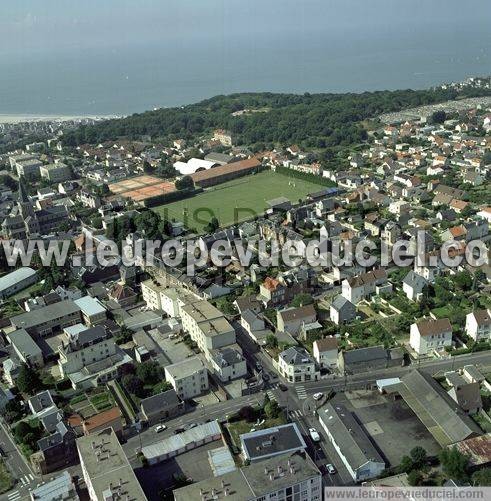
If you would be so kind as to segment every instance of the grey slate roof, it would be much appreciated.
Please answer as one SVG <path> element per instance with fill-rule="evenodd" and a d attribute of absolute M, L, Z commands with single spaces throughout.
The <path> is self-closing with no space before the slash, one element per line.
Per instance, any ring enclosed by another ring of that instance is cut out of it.
<path fill-rule="evenodd" d="M 400 394 L 442 447 L 458 442 L 470 437 L 480 435 L 482 432 L 477 424 L 459 408 L 458 404 L 449 397 L 438 383 L 430 375 L 418 370 L 414 370 L 401 378 L 401 383 L 398 388 Z"/>
<path fill-rule="evenodd" d="M 174 406 L 177 406 L 182 403 L 181 399 L 178 396 L 174 389 L 171 389 L 141 400 L 141 405 L 144 412 L 147 416 L 160 411 L 162 409 Z"/>
<path fill-rule="evenodd" d="M 427 283 L 426 279 L 420 275 L 416 274 L 412 269 L 411 272 L 410 270 L 404 279 L 402 283 L 406 284 L 414 289 L 421 292 Z"/>
<path fill-rule="evenodd" d="M 11 318 L 11 323 L 18 327 L 27 329 L 52 320 L 80 311 L 80 309 L 72 300 L 64 300 L 33 311 L 24 313 Z"/>
<path fill-rule="evenodd" d="M 314 361 L 310 355 L 305 349 L 297 347 L 298 346 L 294 346 L 288 348 L 284 351 L 279 354 L 279 355 L 287 364 L 292 365 L 312 364 Z"/>
<path fill-rule="evenodd" d="M 387 351 L 382 345 L 372 347 L 350 350 L 343 353 L 345 364 L 350 364 L 369 361 L 374 360 L 386 360 L 388 357 Z"/>
<path fill-rule="evenodd" d="M 356 309 L 355 305 L 343 296 L 340 294 L 332 301 L 331 305 L 335 310 L 340 311 L 345 308 L 347 309 L 349 308 Z"/>
<path fill-rule="evenodd" d="M 370 440 L 368 436 L 354 417 L 352 413 L 343 406 L 338 404 L 334 405 L 329 403 L 318 411 L 319 418 L 329 430 L 335 442 L 341 450 L 343 455 L 354 470 L 358 469 L 369 461 L 379 462 L 384 464 L 385 462 L 380 455 Z"/>

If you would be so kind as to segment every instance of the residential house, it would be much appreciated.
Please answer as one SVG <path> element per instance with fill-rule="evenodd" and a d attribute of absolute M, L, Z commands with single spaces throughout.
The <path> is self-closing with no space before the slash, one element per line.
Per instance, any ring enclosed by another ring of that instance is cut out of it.
<path fill-rule="evenodd" d="M 44 367 L 44 357 L 41 348 L 36 343 L 25 329 L 18 329 L 7 334 L 7 338 L 11 344 L 18 359 L 22 362 L 33 367 Z"/>
<path fill-rule="evenodd" d="M 336 337 L 332 336 L 329 336 L 322 339 L 314 341 L 313 346 L 313 355 L 320 368 L 333 370 L 337 367 L 338 353 L 338 342 Z"/>
<path fill-rule="evenodd" d="M 320 374 L 315 361 L 305 349 L 295 346 L 286 349 L 278 355 L 277 368 L 281 376 L 290 382 L 296 383 L 310 381 L 319 380 Z"/>
<path fill-rule="evenodd" d="M 213 371 L 218 377 L 223 382 L 231 381 L 240 377 L 244 377 L 247 373 L 247 364 L 245 359 L 239 351 L 229 347 L 225 347 L 214 351 L 211 355 L 210 364 Z"/>
<path fill-rule="evenodd" d="M 403 291 L 410 300 L 414 301 L 418 301 L 421 299 L 424 289 L 428 283 L 426 279 L 423 276 L 416 274 L 412 269 L 406 276 L 403 280 Z"/>
<path fill-rule="evenodd" d="M 140 404 L 141 414 L 144 422 L 151 426 L 179 416 L 185 411 L 185 405 L 174 389 L 170 389 L 141 400 Z"/>
<path fill-rule="evenodd" d="M 341 373 L 348 374 L 354 374 L 403 365 L 404 361 L 403 351 L 399 348 L 387 349 L 381 345 L 366 348 L 362 348 L 339 352 L 338 359 L 338 368 Z"/>
<path fill-rule="evenodd" d="M 491 339 L 491 309 L 479 309 L 481 310 L 476 310 L 466 315 L 466 320 L 465 331 L 467 335 L 477 342 L 478 341 L 487 340 Z"/>
<path fill-rule="evenodd" d="M 342 295 L 337 295 L 332 302 L 330 306 L 330 320 L 337 325 L 342 325 L 348 323 L 356 318 L 356 306 Z"/>
<path fill-rule="evenodd" d="M 426 355 L 434 351 L 438 351 L 448 347 L 452 346 L 452 325 L 447 317 L 442 319 L 424 319 L 412 324 L 410 330 L 410 345 L 417 354 L 422 355 Z"/>
<path fill-rule="evenodd" d="M 451 387 L 447 392 L 450 397 L 459 405 L 462 410 L 469 414 L 477 414 L 482 408 L 483 404 L 480 391 L 480 384 L 481 383 L 467 380 L 464 373 L 463 375 L 455 371 L 445 372 L 446 383 Z"/>
<path fill-rule="evenodd" d="M 374 294 L 382 286 L 387 283 L 387 274 L 385 269 L 378 269 L 350 278 L 343 280 L 342 285 L 342 295 L 352 303 L 356 304 Z"/>
<path fill-rule="evenodd" d="M 277 329 L 281 332 L 287 332 L 294 336 L 298 334 L 301 328 L 306 325 L 317 321 L 317 313 L 313 305 L 309 304 L 301 307 L 293 307 L 277 311 Z"/>

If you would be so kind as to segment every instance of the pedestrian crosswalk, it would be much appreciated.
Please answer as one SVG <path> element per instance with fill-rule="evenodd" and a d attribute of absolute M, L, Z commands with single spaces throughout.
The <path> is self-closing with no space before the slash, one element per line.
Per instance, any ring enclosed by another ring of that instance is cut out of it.
<path fill-rule="evenodd" d="M 299 418 L 303 416 L 303 414 L 301 410 L 297 409 L 295 410 L 290 410 L 289 413 L 292 418 Z"/>
<path fill-rule="evenodd" d="M 7 496 L 8 501 L 16 501 L 20 500 L 21 496 L 19 492 L 17 491 L 16 491 L 9 493 Z"/>
<path fill-rule="evenodd" d="M 19 478 L 19 480 L 23 486 L 30 484 L 34 479 L 34 476 L 31 474 L 27 474 L 29 475 L 25 475 Z"/>
<path fill-rule="evenodd" d="M 275 394 L 272 390 L 267 390 L 266 393 L 271 401 L 277 401 L 277 398 Z"/>
<path fill-rule="evenodd" d="M 299 399 L 306 399 L 307 397 L 305 386 L 301 385 L 297 385 L 295 388 Z"/>

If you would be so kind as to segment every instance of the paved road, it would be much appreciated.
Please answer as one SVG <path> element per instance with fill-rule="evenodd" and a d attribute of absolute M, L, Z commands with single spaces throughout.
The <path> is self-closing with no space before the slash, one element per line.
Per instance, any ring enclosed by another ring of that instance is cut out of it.
<path fill-rule="evenodd" d="M 303 389 L 305 394 L 311 394 L 329 389 L 340 390 L 347 388 L 359 386 L 363 384 L 369 385 L 373 385 L 377 379 L 396 377 L 400 377 L 414 369 L 418 368 L 433 375 L 436 374 L 442 374 L 446 371 L 457 369 L 469 364 L 474 364 L 479 368 L 487 369 L 491 368 L 491 352 L 487 351 L 457 356 L 450 359 L 425 361 L 418 364 L 414 364 L 404 367 L 396 367 L 364 373 L 343 377 L 330 378 L 312 382 L 307 382 L 296 386 L 298 392 L 298 388 Z"/>
<path fill-rule="evenodd" d="M 222 420 L 226 419 L 227 414 L 231 414 L 236 412 L 242 407 L 246 405 L 262 405 L 264 398 L 264 393 L 257 393 L 257 394 L 245 396 L 206 406 L 207 407 L 198 406 L 191 411 L 170 421 L 166 421 L 167 430 L 160 433 L 156 433 L 153 426 L 130 438 L 123 445 L 123 449 L 133 465 L 140 464 L 136 459 L 136 454 L 140 448 L 157 442 L 173 434 L 176 429 L 192 423 L 201 423 L 210 420 Z"/>
<path fill-rule="evenodd" d="M 41 479 L 36 476 L 23 456 L 18 449 L 7 431 L 6 425 L 0 421 L 0 446 L 5 454 L 4 459 L 6 465 L 16 481 L 13 489 L 7 493 L 0 497 L 1 500 L 17 501 L 29 498 L 29 491 L 40 483 Z"/>

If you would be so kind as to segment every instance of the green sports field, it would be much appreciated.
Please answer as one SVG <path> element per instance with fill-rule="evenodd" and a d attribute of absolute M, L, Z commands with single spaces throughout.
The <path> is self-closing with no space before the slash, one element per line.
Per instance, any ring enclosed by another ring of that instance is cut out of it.
<path fill-rule="evenodd" d="M 322 190 L 324 186 L 270 171 L 266 171 L 240 178 L 208 189 L 204 192 L 194 197 L 153 208 L 165 218 L 183 221 L 188 228 L 194 228 L 200 232 L 213 216 L 217 217 L 221 225 L 225 225 L 249 219 L 255 215 L 262 214 L 267 207 L 266 201 L 283 196 L 294 202 L 304 198 L 307 194 Z"/>

